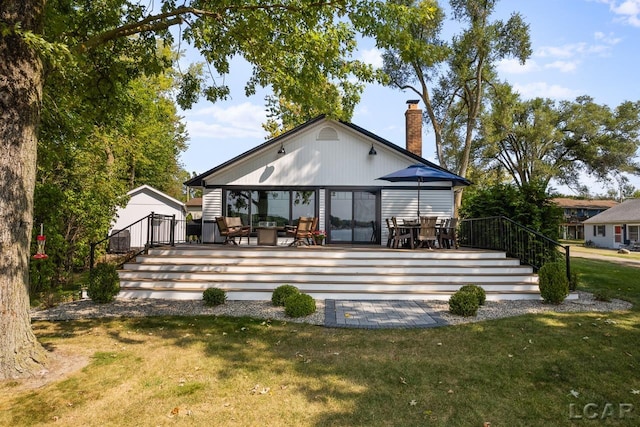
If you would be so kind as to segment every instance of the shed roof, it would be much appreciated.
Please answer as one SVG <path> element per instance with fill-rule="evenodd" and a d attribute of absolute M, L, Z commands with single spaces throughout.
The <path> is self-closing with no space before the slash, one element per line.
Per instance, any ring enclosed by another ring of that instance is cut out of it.
<path fill-rule="evenodd" d="M 584 223 L 593 224 L 598 224 L 613 223 L 617 224 L 630 223 L 640 223 L 640 199 L 628 199 L 611 208 L 584 221 Z"/>

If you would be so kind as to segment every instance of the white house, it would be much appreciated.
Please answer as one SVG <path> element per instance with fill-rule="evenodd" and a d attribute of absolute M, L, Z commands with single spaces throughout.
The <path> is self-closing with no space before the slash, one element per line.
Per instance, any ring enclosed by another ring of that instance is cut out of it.
<path fill-rule="evenodd" d="M 607 210 L 584 221 L 585 241 L 590 242 L 599 247 L 616 249 L 621 247 L 640 243 L 640 199 L 627 199 L 621 203 L 608 209 Z"/>
<path fill-rule="evenodd" d="M 186 182 L 188 186 L 202 188 L 202 239 L 205 244 L 218 241 L 215 218 L 219 216 L 240 216 L 245 225 L 258 226 L 260 222 L 274 222 L 279 226 L 295 223 L 300 216 L 313 216 L 318 218 L 318 228 L 327 232 L 326 244 L 386 244 L 387 231 L 385 219 L 394 216 L 401 218 L 416 218 L 418 210 L 422 216 L 452 217 L 454 210 L 454 181 L 423 182 L 418 188 L 417 182 L 390 182 L 376 179 L 392 172 L 416 164 L 423 164 L 439 170 L 443 169 L 421 157 L 422 147 L 422 112 L 417 106 L 417 101 L 409 101 L 405 116 L 407 133 L 406 150 L 353 124 L 334 120 L 319 116 L 224 163 L 217 166 Z"/>
<path fill-rule="evenodd" d="M 111 233 L 117 230 L 127 230 L 126 236 L 122 235 L 114 237 L 120 240 L 120 245 L 136 248 L 144 247 L 147 241 L 148 222 L 143 219 L 152 213 L 169 216 L 175 216 L 177 232 L 184 229 L 186 210 L 184 203 L 148 185 L 143 185 L 128 192 L 129 200 L 125 208 L 118 208 Z M 166 224 L 155 222 L 154 231 L 156 237 L 167 233 Z M 127 241 L 122 244 L 122 240 Z"/>

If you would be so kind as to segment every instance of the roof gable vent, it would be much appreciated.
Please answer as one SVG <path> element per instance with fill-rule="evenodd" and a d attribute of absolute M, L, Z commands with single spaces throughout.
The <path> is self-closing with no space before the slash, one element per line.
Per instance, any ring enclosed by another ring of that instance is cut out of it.
<path fill-rule="evenodd" d="M 323 140 L 334 141 L 339 140 L 337 131 L 332 127 L 327 126 L 327 127 L 322 128 L 319 132 L 317 136 L 317 140 Z"/>

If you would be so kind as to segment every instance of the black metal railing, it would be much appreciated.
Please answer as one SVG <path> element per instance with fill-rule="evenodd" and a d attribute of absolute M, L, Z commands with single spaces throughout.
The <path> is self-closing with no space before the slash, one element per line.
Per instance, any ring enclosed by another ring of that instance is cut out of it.
<path fill-rule="evenodd" d="M 123 254 L 120 264 L 127 262 L 152 247 L 164 245 L 173 246 L 177 243 L 187 242 L 187 222 L 183 220 L 176 220 L 174 215 L 165 215 L 152 212 L 152 213 L 121 229 L 113 230 L 106 238 L 90 244 L 90 253 L 89 268 L 93 268 L 97 253 L 112 254 Z"/>
<path fill-rule="evenodd" d="M 458 235 L 460 245 L 467 247 L 505 251 L 508 256 L 517 258 L 524 264 L 531 265 L 536 272 L 547 262 L 561 261 L 564 255 L 567 276 L 570 280 L 570 251 L 569 246 L 565 246 L 533 230 L 502 216 L 475 219 L 467 219 L 461 220 Z"/>

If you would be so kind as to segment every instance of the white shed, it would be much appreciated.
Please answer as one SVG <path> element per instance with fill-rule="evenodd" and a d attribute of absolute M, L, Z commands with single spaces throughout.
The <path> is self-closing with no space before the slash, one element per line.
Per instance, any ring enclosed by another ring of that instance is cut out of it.
<path fill-rule="evenodd" d="M 111 232 L 128 229 L 130 238 L 130 243 L 126 245 L 135 248 L 143 247 L 147 239 L 147 234 L 146 232 L 148 225 L 146 221 L 138 222 L 153 213 L 161 215 L 174 216 L 177 223 L 176 227 L 180 229 L 184 229 L 184 223 L 186 215 L 186 209 L 184 203 L 148 185 L 143 185 L 128 192 L 129 200 L 127 204 L 124 208 L 118 208 L 115 217 Z M 160 235 L 160 230 L 156 235 Z"/>

